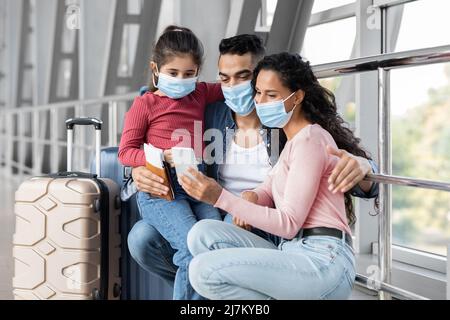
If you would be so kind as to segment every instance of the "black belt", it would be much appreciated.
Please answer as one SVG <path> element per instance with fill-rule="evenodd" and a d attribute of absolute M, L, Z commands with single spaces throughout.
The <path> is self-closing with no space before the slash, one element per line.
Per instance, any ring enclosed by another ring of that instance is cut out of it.
<path fill-rule="evenodd" d="M 342 231 L 338 229 L 323 227 L 314 227 L 316 228 L 303 229 L 302 239 L 303 237 L 312 236 L 330 236 L 335 237 L 341 239 L 344 231 Z M 352 243 L 352 237 L 347 233 L 345 233 L 345 240 L 348 245 L 353 248 Z"/>

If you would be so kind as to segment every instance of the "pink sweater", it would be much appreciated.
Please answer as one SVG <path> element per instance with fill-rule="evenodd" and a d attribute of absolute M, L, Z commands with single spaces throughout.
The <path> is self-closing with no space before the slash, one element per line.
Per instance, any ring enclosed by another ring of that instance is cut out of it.
<path fill-rule="evenodd" d="M 339 192 L 335 194 L 328 190 L 328 179 L 339 158 L 329 155 L 326 150 L 326 144 L 337 147 L 330 134 L 319 125 L 315 124 L 304 128 L 288 141 L 280 157 L 278 162 L 269 174 L 264 183 L 253 191 L 258 194 L 258 204 L 254 204 L 232 194 L 224 189 L 215 205 L 253 226 L 262 230 L 290 240 L 296 236 L 301 228 L 326 227 L 339 229 L 351 234 L 347 221 L 343 194 Z"/>
<path fill-rule="evenodd" d="M 125 121 L 118 154 L 119 160 L 123 165 L 137 167 L 145 165 L 145 157 L 144 152 L 141 148 L 144 143 L 149 143 L 158 148 L 165 150 L 176 146 L 191 147 L 196 151 L 197 157 L 201 157 L 204 146 L 203 136 L 204 126 L 203 122 L 206 105 L 215 102 L 223 100 L 223 95 L 220 83 L 211 84 L 202 82 L 198 82 L 194 92 L 183 98 L 175 100 L 168 97 L 162 97 L 149 92 L 141 97 L 137 97 L 125 117 Z M 173 133 L 175 139 L 172 140 Z"/>

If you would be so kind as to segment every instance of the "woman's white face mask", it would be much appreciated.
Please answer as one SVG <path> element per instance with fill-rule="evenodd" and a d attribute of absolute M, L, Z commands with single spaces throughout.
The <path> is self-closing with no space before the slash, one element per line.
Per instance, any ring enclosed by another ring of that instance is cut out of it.
<path fill-rule="evenodd" d="M 296 106 L 288 113 L 286 110 L 285 102 L 292 98 L 296 92 L 293 92 L 290 96 L 283 100 L 275 101 L 259 104 L 255 100 L 256 110 L 262 124 L 270 128 L 284 128 L 288 124 L 292 117 L 293 113 L 297 106 Z"/>

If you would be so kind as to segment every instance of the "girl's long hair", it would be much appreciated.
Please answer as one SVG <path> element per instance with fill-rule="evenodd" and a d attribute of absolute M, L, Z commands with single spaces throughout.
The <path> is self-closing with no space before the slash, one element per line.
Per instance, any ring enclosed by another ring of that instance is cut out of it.
<path fill-rule="evenodd" d="M 159 69 L 173 58 L 187 55 L 191 56 L 200 71 L 203 62 L 204 50 L 202 43 L 190 29 L 173 25 L 169 25 L 164 31 L 155 44 L 153 50 L 152 60 L 156 63 Z M 154 92 L 158 89 L 154 87 L 152 78 L 149 84 L 150 90 Z M 157 77 L 153 73 L 151 77 L 155 77 L 155 83 L 157 83 Z"/>

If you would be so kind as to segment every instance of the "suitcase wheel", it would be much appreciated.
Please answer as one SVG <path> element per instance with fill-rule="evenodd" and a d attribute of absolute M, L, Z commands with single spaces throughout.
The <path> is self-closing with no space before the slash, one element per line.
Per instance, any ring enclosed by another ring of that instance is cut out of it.
<path fill-rule="evenodd" d="M 120 296 L 121 294 L 121 286 L 119 284 L 115 283 L 114 285 L 113 292 L 113 297 L 116 298 Z"/>
<path fill-rule="evenodd" d="M 100 292 L 99 290 L 95 288 L 94 290 L 93 288 L 92 294 L 93 300 L 101 300 Z"/>

